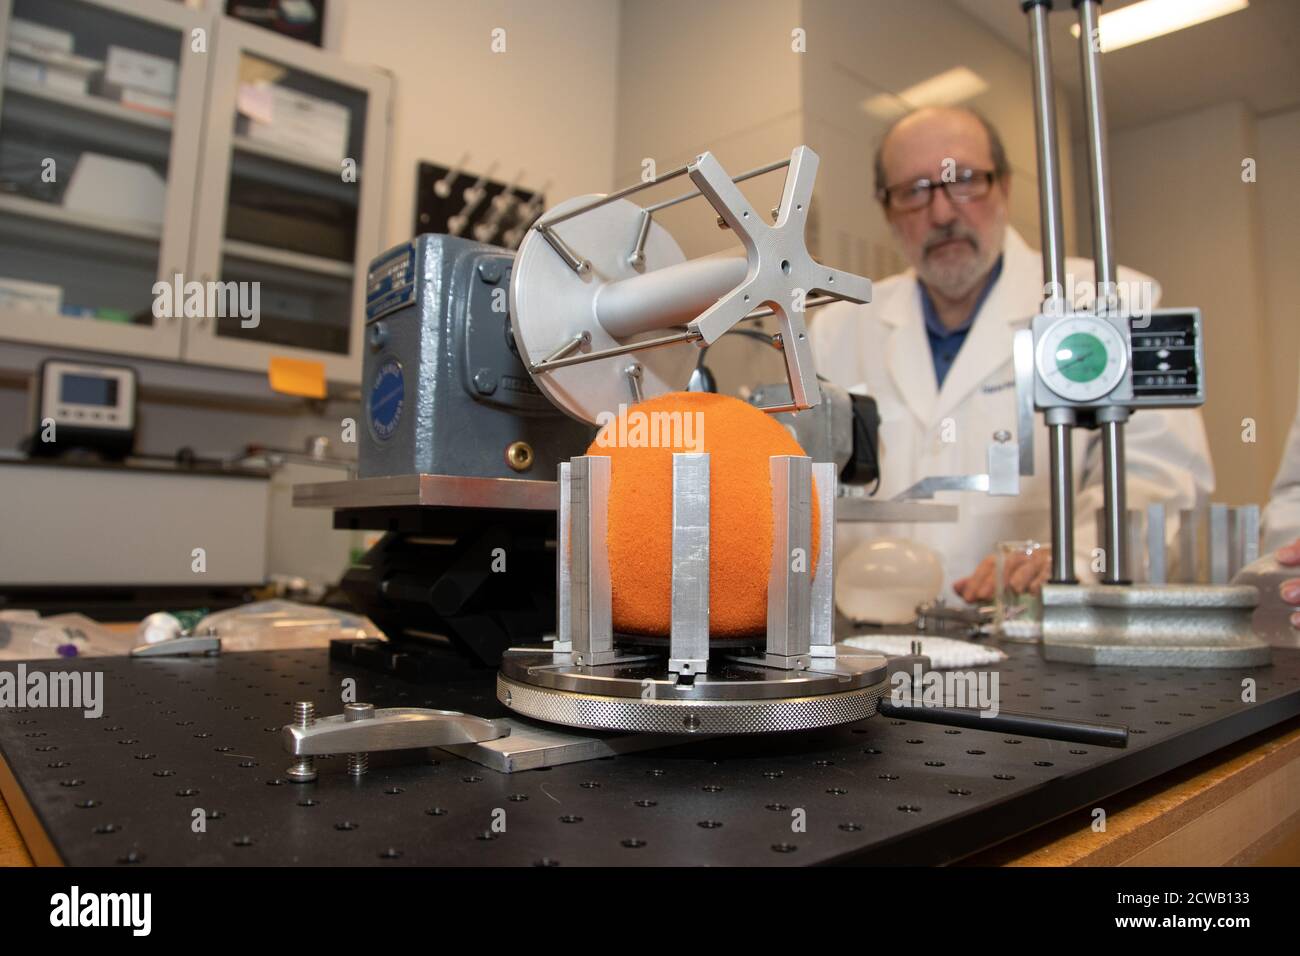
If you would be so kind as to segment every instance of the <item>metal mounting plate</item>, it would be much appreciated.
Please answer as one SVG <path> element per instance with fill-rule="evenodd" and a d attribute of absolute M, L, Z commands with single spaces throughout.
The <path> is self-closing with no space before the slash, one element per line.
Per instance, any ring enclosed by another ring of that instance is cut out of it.
<path fill-rule="evenodd" d="M 293 487 L 293 503 L 295 507 L 350 509 L 408 507 L 492 508 L 509 510 L 554 511 L 557 505 L 558 487 L 554 481 L 429 474 L 411 474 L 300 484 Z"/>
<path fill-rule="evenodd" d="M 1036 646 L 1006 645 L 1009 658 L 996 667 L 1006 707 L 1071 719 L 1123 721 L 1132 734 L 1128 748 L 1095 747 L 882 717 L 804 734 L 693 739 L 679 747 L 503 775 L 442 751 L 377 754 L 359 786 L 345 771 L 343 758 L 319 758 L 319 781 L 292 785 L 281 776 L 285 761 L 280 735 L 294 700 L 312 700 L 321 711 L 338 708 L 340 680 L 355 679 L 358 698 L 383 706 L 426 706 L 517 720 L 493 698 L 494 673 L 453 665 L 421 684 L 330 657 L 325 649 L 235 653 L 184 659 L 85 658 L 26 664 L 29 670 L 104 672 L 104 716 L 89 720 L 76 708 L 0 707 L 0 788 L 37 862 L 90 866 L 285 866 L 676 865 L 751 867 L 857 862 L 921 865 L 947 863 L 1069 813 L 1085 833 L 1098 801 L 1300 715 L 1300 649 L 1276 648 L 1273 667 L 1257 670 L 1128 669 L 1045 662 Z M 510 829 L 489 839 L 493 809 L 507 807 Z M 1248 674 L 1258 681 L 1256 701 L 1241 701 L 1241 679 Z M 792 809 L 807 809 L 808 832 L 791 833 Z M 205 833 L 189 827 L 196 808 L 208 815 Z"/>

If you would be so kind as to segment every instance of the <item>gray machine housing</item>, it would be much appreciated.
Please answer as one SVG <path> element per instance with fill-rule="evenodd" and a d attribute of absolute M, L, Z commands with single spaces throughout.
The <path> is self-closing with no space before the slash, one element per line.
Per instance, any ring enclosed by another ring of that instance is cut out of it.
<path fill-rule="evenodd" d="M 555 480 L 559 462 L 584 453 L 596 433 L 593 427 L 569 418 L 542 395 L 519 358 L 510 325 L 509 286 L 514 254 L 501 248 L 446 235 L 426 233 L 381 254 L 373 261 L 367 274 L 366 335 L 362 385 L 364 423 L 360 429 L 359 474 L 361 478 L 418 474 Z"/>

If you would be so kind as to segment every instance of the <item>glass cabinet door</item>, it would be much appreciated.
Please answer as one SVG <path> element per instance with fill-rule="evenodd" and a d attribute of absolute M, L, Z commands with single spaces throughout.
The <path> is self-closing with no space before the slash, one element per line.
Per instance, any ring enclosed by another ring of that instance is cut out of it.
<path fill-rule="evenodd" d="M 166 0 L 0 0 L 0 303 L 0 339 L 173 358 L 180 355 L 181 321 L 157 294 L 157 284 L 187 270 L 206 70 L 206 49 L 196 53 L 194 32 L 206 22 L 202 15 Z"/>
<path fill-rule="evenodd" d="M 330 380 L 355 381 L 359 376 L 365 267 L 379 249 L 379 218 L 386 142 L 388 81 L 379 71 L 344 63 L 309 46 L 224 18 L 219 25 L 195 235 L 195 262 L 200 281 L 219 283 L 239 310 L 227 308 L 186 323 L 185 356 L 193 361 L 265 371 L 272 355 L 321 360 Z"/>

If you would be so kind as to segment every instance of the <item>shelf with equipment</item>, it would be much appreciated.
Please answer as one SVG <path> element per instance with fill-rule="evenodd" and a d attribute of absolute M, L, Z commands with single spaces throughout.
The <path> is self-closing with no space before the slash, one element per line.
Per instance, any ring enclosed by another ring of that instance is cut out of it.
<path fill-rule="evenodd" d="M 385 167 L 390 81 L 380 70 L 343 63 L 337 56 L 206 11 L 163 0 L 0 0 L 0 341 L 175 361 L 264 374 L 273 355 L 318 360 L 333 383 L 355 381 L 360 369 L 366 264 L 379 250 L 383 179 L 362 174 Z M 177 316 L 154 301 L 157 283 L 173 285 L 177 276 L 226 295 L 232 281 L 246 300 L 256 285 L 264 322 L 220 314 Z"/>
<path fill-rule="evenodd" d="M 165 0 L 0 0 L 0 299 L 0 338 L 49 346 L 172 359 L 179 358 L 182 332 L 179 321 L 154 317 L 153 288 L 157 281 L 188 270 L 190 230 L 207 70 L 206 58 L 191 51 L 191 32 L 208 21 L 204 14 Z"/>
<path fill-rule="evenodd" d="M 354 381 L 360 373 L 366 266 L 379 250 L 383 181 L 364 172 L 384 168 L 390 80 L 378 70 L 341 63 L 327 52 L 225 18 L 218 23 L 195 225 L 194 269 L 199 276 L 223 282 L 259 283 L 262 321 L 239 323 L 227 319 L 188 325 L 184 353 L 187 359 L 227 367 L 265 369 L 270 347 L 276 355 L 323 362 L 328 380 Z"/>

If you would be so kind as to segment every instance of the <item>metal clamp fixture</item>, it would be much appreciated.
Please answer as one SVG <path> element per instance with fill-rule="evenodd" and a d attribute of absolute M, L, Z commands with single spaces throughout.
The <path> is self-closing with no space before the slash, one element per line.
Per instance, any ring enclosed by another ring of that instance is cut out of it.
<path fill-rule="evenodd" d="M 354 703 L 345 705 L 343 714 L 316 719 L 314 704 L 303 702 L 295 705 L 294 722 L 283 729 L 283 744 L 289 753 L 299 758 L 287 773 L 288 778 L 300 783 L 316 779 L 313 757 L 348 753 L 348 772 L 356 778 L 368 772 L 368 753 L 478 743 L 497 739 L 509 735 L 510 729 L 505 721 L 482 718 L 458 712 L 416 708 L 394 708 L 376 709 L 372 704 Z"/>
<path fill-rule="evenodd" d="M 534 225 L 521 244 L 511 282 L 511 322 L 519 352 L 537 385 L 550 400 L 574 417 L 591 422 L 628 401 L 684 388 L 694 366 L 695 347 L 710 345 L 744 319 L 777 317 L 791 398 L 788 403 L 762 409 L 773 413 L 814 407 L 820 399 L 804 315 L 806 310 L 838 299 L 862 304 L 870 300 L 870 280 L 814 262 L 804 237 L 819 157 L 809 148 L 800 145 L 789 158 L 730 177 L 711 153 L 645 182 L 596 197 L 579 197 L 555 207 Z M 744 247 L 745 257 L 723 256 L 686 261 L 676 243 L 654 217 L 658 211 L 701 196 L 710 203 L 722 224 L 733 231 Z M 736 184 L 787 167 L 783 196 L 771 223 L 754 209 Z M 690 177 L 696 190 L 644 208 L 627 197 L 680 177 Z M 639 352 L 636 375 L 622 357 Z"/>

